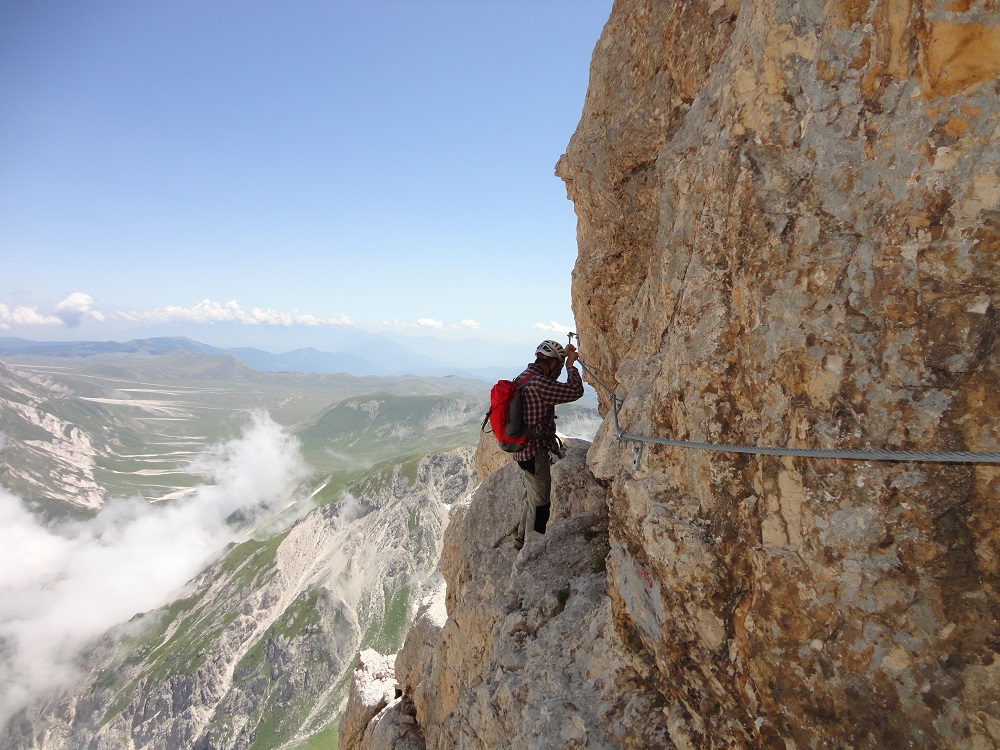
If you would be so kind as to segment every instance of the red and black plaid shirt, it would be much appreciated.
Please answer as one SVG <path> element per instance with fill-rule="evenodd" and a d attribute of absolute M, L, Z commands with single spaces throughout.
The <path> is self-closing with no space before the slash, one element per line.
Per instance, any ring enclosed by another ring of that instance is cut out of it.
<path fill-rule="evenodd" d="M 516 383 L 521 384 L 533 375 L 537 376 L 521 389 L 524 420 L 528 428 L 528 437 L 523 448 L 514 454 L 514 460 L 524 461 L 534 458 L 543 448 L 554 451 L 558 449 L 558 441 L 556 437 L 555 413 L 554 405 L 574 401 L 582 397 L 584 390 L 580 372 L 572 365 L 567 368 L 567 379 L 565 383 L 554 380 L 544 374 L 540 365 L 532 362 L 517 379 Z"/>

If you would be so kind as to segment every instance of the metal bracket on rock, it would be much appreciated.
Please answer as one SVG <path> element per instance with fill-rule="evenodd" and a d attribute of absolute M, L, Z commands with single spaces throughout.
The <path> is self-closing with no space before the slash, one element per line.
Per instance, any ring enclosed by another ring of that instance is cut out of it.
<path fill-rule="evenodd" d="M 641 441 L 633 441 L 633 456 L 632 471 L 636 472 L 639 468 L 643 450 L 644 443 Z"/>

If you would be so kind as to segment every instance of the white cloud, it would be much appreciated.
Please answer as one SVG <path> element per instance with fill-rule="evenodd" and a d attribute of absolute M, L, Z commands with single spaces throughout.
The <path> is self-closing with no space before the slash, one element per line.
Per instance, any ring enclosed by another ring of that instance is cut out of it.
<path fill-rule="evenodd" d="M 243 310 L 237 301 L 232 300 L 224 304 L 205 299 L 192 307 L 170 306 L 144 311 L 118 311 L 115 316 L 122 319 L 138 322 L 165 322 L 180 321 L 201 323 L 234 322 L 255 325 L 291 326 L 296 325 L 312 326 L 329 325 L 352 325 L 353 321 L 345 314 L 339 313 L 333 317 L 325 318 L 306 313 L 301 313 L 296 309 L 286 312 L 256 307 L 248 312 Z"/>
<path fill-rule="evenodd" d="M 233 300 L 223 304 L 206 299 L 191 307 L 170 306 L 138 311 L 119 311 L 108 314 L 93 308 L 93 296 L 82 292 L 73 292 L 55 306 L 54 315 L 41 314 L 36 308 L 21 306 L 13 308 L 0 302 L 0 330 L 6 330 L 15 325 L 63 325 L 75 329 L 86 317 L 102 323 L 109 317 L 134 322 L 166 323 L 176 321 L 201 323 L 234 322 L 252 325 L 293 326 L 353 325 L 352 319 L 343 312 L 326 318 L 294 309 L 286 312 L 267 308 L 256 307 L 248 311 L 243 310 L 237 301 Z"/>
<path fill-rule="evenodd" d="M 19 499 L 0 488 L 0 643 L 0 726 L 34 696 L 67 683 L 74 675 L 73 660 L 86 644 L 112 626 L 167 603 L 231 541 L 238 541 L 242 535 L 225 521 L 237 509 L 252 517 L 272 514 L 288 501 L 288 490 L 307 473 L 297 442 L 264 414 L 254 414 L 242 436 L 205 452 L 191 467 L 214 482 L 198 488 L 190 499 L 156 507 L 139 498 L 111 501 L 96 518 L 51 530 L 37 523 Z"/>
<path fill-rule="evenodd" d="M 37 308 L 21 306 L 12 308 L 0 302 L 0 329 L 8 329 L 14 325 L 26 326 L 39 325 L 57 325 L 62 324 L 72 328 L 78 326 L 85 316 L 100 322 L 105 320 L 105 316 L 102 312 L 92 309 L 94 300 L 89 294 L 78 292 L 73 292 L 55 306 L 55 315 L 47 315 L 39 312 Z"/>
<path fill-rule="evenodd" d="M 572 331 L 574 329 L 554 321 L 550 321 L 549 323 L 535 323 L 533 328 L 564 335 Z"/>
<path fill-rule="evenodd" d="M 74 292 L 56 305 L 55 314 L 67 327 L 73 328 L 78 326 L 84 317 L 90 317 L 102 323 L 105 318 L 104 313 L 92 309 L 93 301 L 91 295 L 81 292 Z"/>
<path fill-rule="evenodd" d="M 6 330 L 15 325 L 57 325 L 61 323 L 60 318 L 41 314 L 35 308 L 20 306 L 12 308 L 0 302 L 0 330 Z"/>
<path fill-rule="evenodd" d="M 477 321 L 469 319 L 462 320 L 460 324 L 451 323 L 447 324 L 441 320 L 427 317 L 418 319 L 415 323 L 403 321 L 396 319 L 382 321 L 379 327 L 381 330 L 398 331 L 413 331 L 423 328 L 427 328 L 439 331 L 470 329 L 477 329 L 481 326 Z"/>

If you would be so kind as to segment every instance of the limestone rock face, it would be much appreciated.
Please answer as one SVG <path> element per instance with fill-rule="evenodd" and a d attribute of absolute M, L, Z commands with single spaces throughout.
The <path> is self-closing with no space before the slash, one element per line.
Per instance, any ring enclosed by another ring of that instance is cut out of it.
<path fill-rule="evenodd" d="M 553 466 L 554 499 L 552 520 L 545 536 L 531 533 L 520 555 L 513 549 L 511 528 L 524 490 L 518 467 L 513 464 L 490 475 L 469 502 L 455 507 L 445 535 L 441 566 L 447 584 L 446 611 L 434 600 L 423 606 L 396 661 L 395 676 L 413 705 L 427 748 L 637 748 L 668 747 L 668 719 L 662 694 L 652 686 L 657 677 L 652 657 L 633 636 L 615 629 L 607 586 L 606 557 L 608 550 L 606 503 L 565 505 L 569 492 L 592 500 L 604 494 L 584 464 L 587 445 L 576 441 L 566 458 Z"/>
<path fill-rule="evenodd" d="M 362 750 L 424 750 L 425 744 L 415 720 L 413 704 L 407 697 L 398 695 L 393 669 L 394 657 L 382 655 L 371 649 L 365 649 L 360 653 L 352 679 L 347 706 L 339 727 L 339 746 L 355 748 Z"/>
<path fill-rule="evenodd" d="M 393 658 L 379 654 L 370 648 L 361 651 L 355 666 L 344 716 L 339 727 L 340 743 L 346 746 L 359 746 L 369 722 L 395 699 L 395 681 L 393 671 Z"/>
<path fill-rule="evenodd" d="M 425 750 L 426 745 L 415 719 L 415 710 L 411 701 L 404 695 L 390 702 L 371 722 L 359 747 L 363 750 Z"/>
<path fill-rule="evenodd" d="M 632 433 L 713 443 L 812 448 L 997 451 L 1000 444 L 1000 17 L 993 3 L 757 0 L 680 3 L 618 0 L 595 51 L 583 118 L 557 168 L 577 211 L 579 255 L 573 276 L 574 309 L 584 361 L 600 369 L 598 389 L 606 419 L 588 459 L 595 476 L 610 483 L 609 587 L 617 633 L 633 633 L 653 655 L 675 745 L 695 747 L 1000 747 L 1000 579 L 1000 469 L 994 464 L 891 463 L 748 456 L 646 445 L 637 470 L 611 426 L 609 389 L 622 398 L 621 427 Z"/>
<path fill-rule="evenodd" d="M 498 442 L 492 434 L 481 432 L 474 457 L 477 480 L 482 483 L 488 476 L 512 462 L 512 454 L 507 453 L 501 449 Z"/>

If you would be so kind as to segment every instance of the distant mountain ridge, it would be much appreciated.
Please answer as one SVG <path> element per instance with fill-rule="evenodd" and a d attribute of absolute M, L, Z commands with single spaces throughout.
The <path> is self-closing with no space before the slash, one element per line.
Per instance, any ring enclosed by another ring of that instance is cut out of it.
<path fill-rule="evenodd" d="M 477 362 L 489 348 L 483 341 L 474 346 L 464 341 L 454 345 L 458 351 L 474 348 L 478 355 L 470 351 L 467 364 L 455 366 L 437 358 L 419 353 L 387 337 L 359 334 L 342 343 L 343 349 L 338 351 L 324 351 L 311 347 L 300 348 L 277 354 L 253 347 L 217 347 L 182 336 L 141 338 L 124 341 L 36 341 L 12 337 L 0 337 L 0 357 L 84 358 L 101 355 L 128 354 L 152 356 L 163 356 L 179 351 L 216 356 L 230 356 L 255 369 L 264 372 L 295 372 L 325 374 L 345 373 L 358 376 L 402 375 L 438 376 L 455 375 L 490 381 L 500 377 L 510 377 L 509 368 L 497 365 L 497 360 Z M 530 352 L 526 352 L 525 363 L 530 359 Z"/>
<path fill-rule="evenodd" d="M 241 432 L 245 414 L 261 409 L 293 433 L 301 432 L 309 459 L 315 468 L 337 474 L 340 482 L 375 462 L 473 444 L 488 398 L 488 385 L 480 380 L 457 377 L 369 376 L 291 372 L 260 372 L 230 354 L 214 355 L 178 349 L 152 357 L 134 352 L 77 356 L 0 357 L 0 387 L 0 485 L 48 512 L 61 514 L 73 508 L 95 511 L 109 498 L 139 495 L 153 502 L 182 496 L 200 481 L 188 471 L 187 464 L 206 447 L 229 440 Z M 338 432 L 352 427 L 349 417 L 367 413 L 335 407 L 346 399 L 381 403 L 383 411 L 346 440 Z"/>
<path fill-rule="evenodd" d="M 201 343 L 185 337 L 157 337 L 124 341 L 39 342 L 17 338 L 0 338 L 0 356 L 20 355 L 54 357 L 74 357 L 79 358 L 105 354 L 138 354 L 160 356 L 182 351 L 200 354 L 231 356 L 258 370 L 271 372 L 282 371 L 310 372 L 327 374 L 343 372 L 358 375 L 374 375 L 387 374 L 383 367 L 350 352 L 322 352 L 310 347 L 277 354 L 250 347 L 222 348 Z"/>

